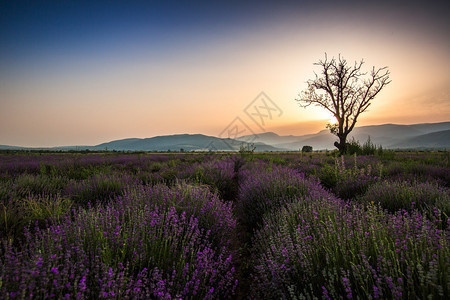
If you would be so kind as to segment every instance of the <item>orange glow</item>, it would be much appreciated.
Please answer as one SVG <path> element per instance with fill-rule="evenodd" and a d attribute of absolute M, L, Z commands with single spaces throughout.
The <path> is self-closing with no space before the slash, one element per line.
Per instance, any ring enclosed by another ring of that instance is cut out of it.
<path fill-rule="evenodd" d="M 181 51 L 154 55 L 151 46 L 142 45 L 143 49 L 138 54 L 125 46 L 120 55 L 106 54 L 104 59 L 82 56 L 60 60 L 53 58 L 36 64 L 33 68 L 19 67 L 9 74 L 0 73 L 0 144 L 24 146 L 91 145 L 119 138 L 136 137 L 149 137 L 157 135 L 183 133 L 199 133 L 217 136 L 235 117 L 240 116 L 255 130 L 262 130 L 245 117 L 244 108 L 263 90 L 283 111 L 282 117 L 271 119 L 263 129 L 281 134 L 303 135 L 325 129 L 325 124 L 333 119 L 331 114 L 317 107 L 300 108 L 295 100 L 299 92 L 306 88 L 306 81 L 314 76 L 314 71 L 319 71 L 313 64 L 327 53 L 331 56 L 341 54 L 350 62 L 364 58 L 366 62 L 364 69 L 368 70 L 372 67 L 388 66 L 391 72 L 392 83 L 379 94 L 368 111 L 359 118 L 358 125 L 449 121 L 450 111 L 450 66 L 448 38 L 437 38 L 424 28 L 420 31 L 408 28 L 392 20 L 376 20 L 368 16 L 350 17 L 335 14 L 333 18 L 347 21 L 331 25 L 323 21 L 333 12 L 322 15 L 317 12 L 310 15 L 303 13 L 282 16 L 260 28 L 250 28 L 186 45 Z"/>

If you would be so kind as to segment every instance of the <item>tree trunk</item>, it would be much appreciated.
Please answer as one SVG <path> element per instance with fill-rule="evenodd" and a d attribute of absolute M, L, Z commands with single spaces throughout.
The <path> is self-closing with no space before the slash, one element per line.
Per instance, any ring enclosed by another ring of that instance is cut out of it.
<path fill-rule="evenodd" d="M 337 147 L 340 153 L 340 155 L 343 155 L 345 153 L 346 149 L 346 135 L 342 135 L 340 136 L 339 137 L 339 143 L 337 142 L 334 143 L 334 146 Z"/>

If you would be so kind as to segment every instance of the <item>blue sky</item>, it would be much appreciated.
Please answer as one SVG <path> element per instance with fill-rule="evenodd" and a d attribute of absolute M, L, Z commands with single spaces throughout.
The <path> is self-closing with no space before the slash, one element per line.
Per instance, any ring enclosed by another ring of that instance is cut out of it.
<path fill-rule="evenodd" d="M 368 68 L 386 66 L 390 67 L 393 82 L 375 101 L 370 112 L 360 119 L 360 125 L 388 123 L 410 123 L 447 121 L 450 114 L 449 101 L 450 38 L 449 7 L 446 1 L 275 1 L 230 1 L 226 2 L 206 1 L 160 1 L 2 1 L 0 5 L 0 144 L 35 146 L 93 144 L 124 137 L 147 137 L 164 134 L 195 133 L 217 135 L 237 116 L 245 117 L 244 108 L 263 90 L 283 109 L 283 116 L 270 121 L 264 131 L 274 130 L 281 134 L 305 134 L 323 129 L 330 116 L 317 108 L 302 110 L 294 100 L 315 70 L 313 64 L 327 52 L 331 56 L 341 54 L 350 61 L 364 59 Z"/>

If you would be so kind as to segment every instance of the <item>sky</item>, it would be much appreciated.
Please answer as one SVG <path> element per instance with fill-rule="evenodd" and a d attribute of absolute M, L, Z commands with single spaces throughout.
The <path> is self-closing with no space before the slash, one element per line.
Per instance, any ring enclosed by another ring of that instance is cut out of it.
<path fill-rule="evenodd" d="M 295 100 L 316 72 L 321 72 L 314 63 L 321 59 L 341 55 L 350 62 L 365 60 L 363 70 L 387 66 L 391 73 L 391 82 L 374 100 L 368 111 L 360 116 L 357 126 L 391 123 L 406 124 L 450 121 L 450 6 L 446 1 L 182 1 L 0 1 L 0 145 L 36 146 L 92 145 L 123 138 L 143 138 L 167 134 L 198 133 L 228 138 L 232 132 L 246 134 L 273 131 L 281 135 L 300 135 L 322 131 L 333 116 L 318 107 L 301 108 Z"/>

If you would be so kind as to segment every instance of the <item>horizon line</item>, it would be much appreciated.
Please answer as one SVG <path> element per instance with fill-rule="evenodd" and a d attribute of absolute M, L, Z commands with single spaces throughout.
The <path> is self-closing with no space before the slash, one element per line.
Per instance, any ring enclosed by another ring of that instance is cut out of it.
<path fill-rule="evenodd" d="M 248 136 L 255 135 L 259 135 L 267 133 L 273 133 L 281 137 L 291 136 L 300 137 L 313 134 L 311 135 L 317 134 L 327 129 L 326 128 L 314 133 L 308 133 L 300 135 L 280 135 L 274 131 L 265 131 L 252 134 L 248 135 L 239 136 L 234 138 L 226 137 L 228 138 L 222 138 L 218 136 L 205 134 L 201 133 L 176 133 L 161 135 L 157 135 L 149 137 L 130 137 L 118 138 L 111 140 L 92 145 L 82 145 L 78 144 L 72 145 L 43 146 L 24 146 L 1 144 L 0 142 L 0 146 L 8 147 L 13 147 L 29 149 L 49 149 L 56 148 L 79 147 L 96 147 L 102 144 L 130 139 L 136 139 L 140 140 L 149 139 L 160 137 L 176 136 L 187 135 L 200 135 L 208 137 L 212 137 L 222 139 L 236 139 Z M 420 125 L 435 124 L 450 123 L 450 119 L 449 121 L 437 122 L 414 123 L 410 124 L 406 124 L 386 123 L 375 125 L 370 125 L 356 126 L 355 128 L 390 125 L 403 126 Z"/>

